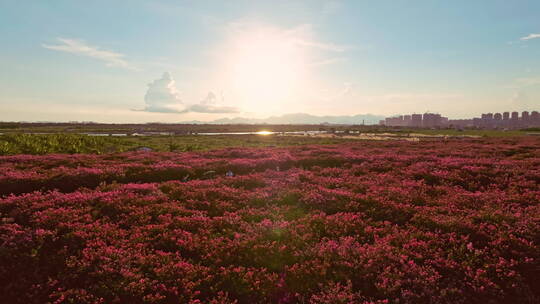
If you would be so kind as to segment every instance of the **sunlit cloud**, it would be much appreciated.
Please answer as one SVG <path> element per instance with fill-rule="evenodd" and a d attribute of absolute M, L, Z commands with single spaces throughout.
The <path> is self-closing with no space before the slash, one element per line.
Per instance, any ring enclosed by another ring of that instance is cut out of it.
<path fill-rule="evenodd" d="M 205 113 L 238 113 L 239 109 L 235 107 L 219 105 L 217 99 L 216 94 L 210 91 L 204 99 L 200 103 L 191 105 L 188 109 L 190 112 Z M 223 104 L 224 100 L 223 94 L 221 97 L 221 101 Z"/>
<path fill-rule="evenodd" d="M 533 39 L 540 38 L 540 33 L 532 33 L 524 37 L 520 38 L 520 40 L 524 40 L 524 41 Z"/>
<path fill-rule="evenodd" d="M 176 88 L 175 83 L 171 76 L 168 72 L 165 72 L 161 78 L 155 80 L 148 85 L 148 89 L 144 98 L 145 104 L 145 108 L 139 111 L 162 113 L 182 113 L 187 110 L 187 106 L 182 101 Z"/>
<path fill-rule="evenodd" d="M 217 101 L 217 99 L 216 94 L 211 91 L 207 93 L 207 95 L 201 102 L 201 104 L 206 105 L 215 105 Z"/>
<path fill-rule="evenodd" d="M 320 40 L 316 38 L 315 32 L 311 24 L 304 24 L 285 31 L 285 34 L 291 38 L 293 42 L 299 46 L 304 47 L 311 48 L 323 51 L 336 52 L 343 52 L 349 50 L 353 48 L 352 46 L 334 43 Z"/>
<path fill-rule="evenodd" d="M 311 66 L 315 67 L 324 66 L 347 61 L 347 59 L 342 57 L 335 57 L 333 58 L 324 59 L 316 61 L 315 61 L 311 63 Z"/>
<path fill-rule="evenodd" d="M 213 92 L 209 92 L 207 96 L 204 99 L 197 103 L 186 103 L 181 100 L 174 80 L 168 72 L 165 72 L 161 78 L 155 80 L 148 85 L 148 89 L 144 97 L 145 105 L 143 109 L 134 111 L 140 111 L 156 113 L 174 113 L 179 114 L 192 112 L 199 113 L 238 113 L 239 109 L 229 106 L 219 105 L 216 96 Z"/>
<path fill-rule="evenodd" d="M 195 105 L 192 105 L 188 108 L 189 112 L 204 113 L 238 113 L 240 112 L 238 108 L 234 107 L 225 106 L 211 105 L 197 104 L 193 104 Z"/>
<path fill-rule="evenodd" d="M 326 51 L 339 52 L 343 52 L 348 49 L 347 48 L 346 46 L 336 44 L 319 42 L 315 41 L 301 40 L 296 40 L 295 42 L 299 45 L 309 47 Z"/>
<path fill-rule="evenodd" d="M 75 54 L 100 60 L 105 62 L 106 66 L 113 67 L 119 67 L 129 69 L 137 69 L 129 63 L 124 59 L 125 55 L 114 51 L 103 50 L 98 47 L 89 45 L 85 42 L 81 40 L 64 38 L 57 38 L 57 40 L 62 43 L 53 45 L 47 44 L 43 44 L 42 47 L 53 50 Z"/>
<path fill-rule="evenodd" d="M 285 41 L 298 47 L 310 48 L 323 51 L 336 52 L 342 52 L 355 48 L 352 46 L 324 41 L 316 38 L 315 30 L 311 24 L 303 24 L 290 28 L 280 28 L 256 23 L 240 21 L 228 23 L 228 31 L 234 35 L 242 35 L 246 33 L 251 33 L 256 32 L 261 35 L 270 33 L 275 36 L 279 36 L 280 41 Z"/>

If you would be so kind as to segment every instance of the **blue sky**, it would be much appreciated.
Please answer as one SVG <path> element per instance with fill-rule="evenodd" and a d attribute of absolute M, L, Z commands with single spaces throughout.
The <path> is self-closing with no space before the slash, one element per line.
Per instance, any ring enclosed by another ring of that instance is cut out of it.
<path fill-rule="evenodd" d="M 20 1 L 0 0 L 0 121 L 28 121 L 175 122 L 195 119 L 206 120 L 235 116 L 260 117 L 298 112 L 320 115 L 344 115 L 368 113 L 387 115 L 432 111 L 454 118 L 476 116 L 483 112 L 540 110 L 540 1 L 433 1 L 189 1 Z"/>

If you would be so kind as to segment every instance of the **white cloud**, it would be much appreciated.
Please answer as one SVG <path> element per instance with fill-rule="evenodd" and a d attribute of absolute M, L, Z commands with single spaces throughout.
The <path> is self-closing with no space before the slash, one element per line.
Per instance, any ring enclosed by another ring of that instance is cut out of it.
<path fill-rule="evenodd" d="M 540 33 L 532 33 L 527 36 L 521 38 L 519 39 L 524 41 L 533 39 L 540 38 Z"/>
<path fill-rule="evenodd" d="M 516 79 L 516 82 L 524 86 L 539 85 L 540 85 L 540 77 L 532 77 L 528 78 L 520 78 Z"/>
<path fill-rule="evenodd" d="M 291 28 L 285 29 L 264 25 L 247 21 L 239 20 L 228 24 L 226 28 L 228 32 L 234 35 L 241 35 L 247 33 L 252 33 L 256 29 L 256 34 L 262 36 L 269 36 L 278 37 L 281 42 L 291 43 L 299 47 L 315 49 L 322 51 L 337 52 L 344 52 L 354 48 L 350 46 L 327 42 L 319 40 L 315 38 L 315 32 L 311 24 L 303 24 Z"/>
<path fill-rule="evenodd" d="M 358 96 L 358 93 L 356 89 L 356 84 L 349 82 L 344 82 L 341 87 L 331 90 L 326 89 L 319 92 L 318 95 L 313 97 L 326 102 L 330 103 L 338 101 L 348 97 Z"/>
<path fill-rule="evenodd" d="M 536 110 L 537 104 L 536 99 L 532 98 L 530 98 L 529 94 L 521 90 L 515 90 L 510 98 L 510 102 L 512 106 L 526 110 Z"/>
<path fill-rule="evenodd" d="M 321 42 L 308 40 L 296 39 L 295 42 L 300 46 L 310 47 L 312 48 L 319 49 L 325 51 L 340 52 L 344 52 L 348 48 L 347 46 L 330 43 Z"/>
<path fill-rule="evenodd" d="M 315 39 L 315 32 L 311 24 L 304 24 L 299 26 L 295 27 L 284 32 L 286 36 L 287 36 L 293 40 L 295 44 L 301 47 L 304 47 L 316 49 L 323 51 L 336 52 L 343 52 L 353 48 L 350 46 L 333 43 L 326 42 Z"/>
<path fill-rule="evenodd" d="M 131 65 L 124 59 L 125 55 L 117 52 L 104 50 L 97 48 L 99 47 L 88 45 L 82 40 L 62 38 L 56 38 L 61 44 L 52 45 L 46 44 L 41 45 L 45 48 L 58 51 L 71 53 L 96 59 L 100 60 L 105 62 L 106 66 L 115 67 L 119 67 L 129 69 L 136 69 Z"/>
<path fill-rule="evenodd" d="M 224 106 L 208 105 L 200 104 L 194 104 L 189 107 L 189 111 L 191 112 L 202 113 L 238 113 L 239 111 L 238 109 L 234 107 Z"/>
<path fill-rule="evenodd" d="M 311 66 L 316 67 L 329 65 L 342 62 L 347 61 L 347 59 L 342 57 L 333 57 L 335 58 L 330 58 L 317 61 L 311 63 Z"/>
<path fill-rule="evenodd" d="M 372 95 L 363 94 L 359 89 L 357 84 L 349 82 L 344 82 L 341 87 L 336 88 L 333 90 L 328 90 L 320 91 L 319 95 L 312 97 L 330 103 L 347 99 L 356 101 L 369 102 L 379 104 L 383 103 L 388 105 L 409 102 L 432 103 L 438 101 L 444 102 L 457 100 L 463 97 L 461 94 L 417 93 L 400 93 L 402 92 L 384 94 Z"/>
<path fill-rule="evenodd" d="M 353 94 L 354 92 L 354 84 L 349 82 L 345 82 L 344 85 L 344 87 L 341 93 L 342 96 L 348 96 Z"/>
<path fill-rule="evenodd" d="M 189 106 L 188 111 L 192 112 L 201 113 L 238 113 L 239 111 L 237 108 L 228 106 L 222 106 L 217 104 L 217 99 L 216 94 L 210 91 L 204 99 L 200 103 Z M 224 98 L 222 94 L 221 98 L 221 102 L 224 102 Z"/>
<path fill-rule="evenodd" d="M 201 102 L 201 104 L 206 105 L 212 105 L 216 104 L 217 99 L 215 94 L 214 93 L 210 91 L 207 95 Z"/>
<path fill-rule="evenodd" d="M 528 77 L 524 78 L 519 78 L 515 79 L 513 84 L 506 87 L 513 90 L 512 95 L 509 100 L 512 105 L 518 108 L 521 108 L 525 110 L 537 110 L 538 104 L 538 99 L 533 97 L 537 96 L 535 95 L 536 87 L 540 86 L 540 77 Z"/>
<path fill-rule="evenodd" d="M 165 72 L 161 78 L 154 81 L 148 85 L 148 89 L 144 97 L 145 107 L 142 111 L 164 113 L 181 113 L 185 112 L 187 108 L 180 99 L 179 94 L 176 88 L 175 83 L 169 73 Z"/>
<path fill-rule="evenodd" d="M 148 85 L 148 89 L 144 99 L 145 101 L 145 109 L 135 111 L 141 111 L 159 113 L 186 113 L 190 112 L 203 113 L 236 113 L 240 111 L 234 107 L 218 105 L 216 96 L 213 92 L 209 92 L 207 96 L 203 100 L 198 103 L 186 104 L 180 98 L 173 79 L 168 72 L 165 72 L 161 78 L 154 81 Z"/>
<path fill-rule="evenodd" d="M 457 99 L 463 96 L 459 94 L 442 94 L 420 93 L 396 93 L 394 94 L 386 94 L 380 95 L 366 96 L 367 98 L 375 101 L 396 102 L 400 102 L 408 100 L 415 101 L 429 102 L 442 101 L 452 100 Z"/>
<path fill-rule="evenodd" d="M 520 78 L 514 79 L 514 81 L 510 84 L 505 86 L 505 88 L 514 89 L 515 89 L 532 86 L 540 85 L 540 77 L 523 77 L 525 78 Z"/>

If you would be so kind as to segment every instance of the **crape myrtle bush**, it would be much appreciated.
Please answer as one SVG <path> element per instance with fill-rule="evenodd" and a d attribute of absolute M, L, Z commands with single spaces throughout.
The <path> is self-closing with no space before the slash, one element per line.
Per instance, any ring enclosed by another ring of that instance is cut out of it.
<path fill-rule="evenodd" d="M 0 200 L 0 298 L 7 303 L 538 303 L 540 298 L 540 140 L 532 138 L 410 143 L 406 142 L 365 142 L 333 146 L 307 146 L 282 149 L 237 149 L 199 153 L 135 153 L 103 155 L 83 155 L 13 156 L 0 158 L 0 188 L 4 196 Z M 228 169 L 235 173 L 235 177 L 224 177 Z"/>

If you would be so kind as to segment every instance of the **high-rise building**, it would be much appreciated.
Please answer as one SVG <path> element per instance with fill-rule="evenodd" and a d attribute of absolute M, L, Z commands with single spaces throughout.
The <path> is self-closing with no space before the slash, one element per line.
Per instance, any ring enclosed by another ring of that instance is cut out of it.
<path fill-rule="evenodd" d="M 403 120 L 403 116 L 401 114 L 400 116 L 396 116 L 394 120 L 394 125 L 397 126 L 404 126 Z"/>
<path fill-rule="evenodd" d="M 518 120 L 519 118 L 519 113 L 515 111 L 511 113 L 511 119 L 514 120 Z"/>
<path fill-rule="evenodd" d="M 540 113 L 537 111 L 532 111 L 530 115 L 530 120 L 535 123 L 537 124 L 540 123 Z"/>
<path fill-rule="evenodd" d="M 404 125 L 407 126 L 411 126 L 411 115 L 404 115 L 403 119 L 404 121 Z"/>
<path fill-rule="evenodd" d="M 385 125 L 390 126 L 404 126 L 403 117 L 404 116 L 398 116 L 394 117 L 389 117 L 385 119 Z"/>
<path fill-rule="evenodd" d="M 422 114 L 412 114 L 411 117 L 411 126 L 417 127 L 421 127 L 422 125 Z"/>
<path fill-rule="evenodd" d="M 447 117 L 441 117 L 441 125 L 446 126 L 447 126 L 449 122 L 449 118 Z"/>
<path fill-rule="evenodd" d="M 440 125 L 441 116 L 440 114 L 426 113 L 424 114 L 423 115 L 423 124 L 421 124 L 425 127 L 435 127 Z"/>
<path fill-rule="evenodd" d="M 396 126 L 394 127 L 406 126 L 432 128 L 439 127 L 453 127 L 466 128 L 470 127 L 491 129 L 496 128 L 507 128 L 514 129 L 528 127 L 540 127 L 540 115 L 539 111 L 533 111 L 530 113 L 527 111 L 523 111 L 520 118 L 520 112 L 513 112 L 491 113 L 483 113 L 480 118 L 464 119 L 453 119 L 449 120 L 447 117 L 443 117 L 439 114 L 430 113 L 406 115 L 401 115 L 387 118 L 380 122 L 387 126 Z"/>

